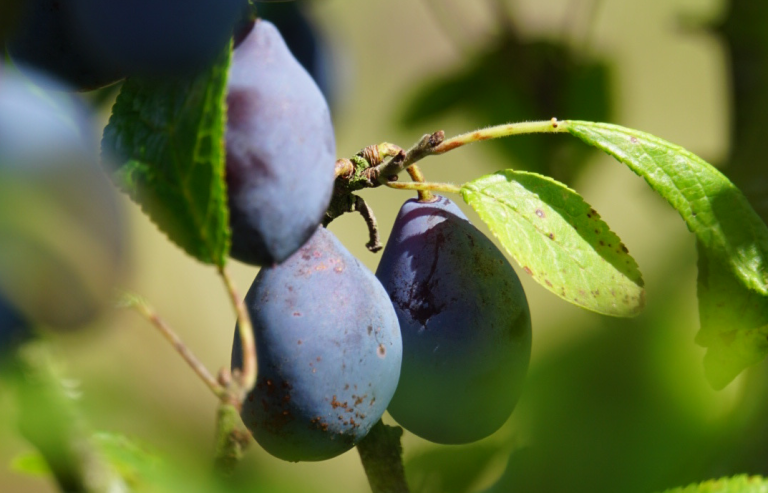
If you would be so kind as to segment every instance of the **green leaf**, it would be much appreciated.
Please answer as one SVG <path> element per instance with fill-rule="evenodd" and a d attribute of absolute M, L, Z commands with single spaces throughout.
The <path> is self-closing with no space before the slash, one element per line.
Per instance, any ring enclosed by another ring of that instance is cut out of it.
<path fill-rule="evenodd" d="M 132 78 L 125 82 L 113 108 L 109 123 L 105 129 L 102 144 L 104 154 L 119 165 L 113 177 L 120 187 L 132 197 L 169 238 L 188 253 L 202 262 L 224 266 L 228 254 L 230 238 L 226 191 L 224 142 L 226 85 L 232 47 L 227 47 L 213 66 L 196 76 L 185 79 L 154 81 Z"/>
<path fill-rule="evenodd" d="M 716 480 L 710 480 L 702 483 L 690 485 L 686 487 L 678 488 L 667 490 L 663 493 L 768 493 L 768 481 L 759 476 L 753 476 L 742 475 L 729 478 L 723 478 Z"/>
<path fill-rule="evenodd" d="M 93 438 L 102 456 L 133 490 L 140 490 L 155 482 L 162 474 L 164 464 L 159 457 L 150 452 L 143 446 L 122 435 L 113 433 L 100 432 L 94 434 Z"/>
<path fill-rule="evenodd" d="M 704 365 L 707 378 L 715 389 L 722 389 L 729 383 L 745 368 L 762 360 L 768 353 L 768 298 L 746 288 L 728 269 L 724 263 L 711 258 L 698 241 L 698 290 L 700 322 L 701 326 L 695 340 L 701 346 L 709 348 L 705 356 Z"/>
<path fill-rule="evenodd" d="M 532 173 L 507 170 L 483 177 L 463 185 L 461 192 L 464 200 L 475 209 L 507 251 L 535 280 L 554 293 L 572 303 L 603 314 L 621 317 L 634 317 L 642 310 L 644 303 L 643 279 L 637 265 L 619 238 L 580 195 L 553 179 Z"/>
<path fill-rule="evenodd" d="M 603 150 L 625 164 L 642 177 L 679 212 L 689 228 L 697 237 L 700 273 L 698 286 L 701 326 L 696 342 L 709 349 L 705 358 L 705 369 L 708 380 L 718 390 L 728 384 L 741 370 L 763 358 L 768 352 L 768 344 L 765 337 L 768 320 L 768 229 L 738 188 L 716 169 L 697 156 L 684 149 L 649 134 L 609 124 L 575 121 L 567 121 L 567 130 L 587 143 Z"/>

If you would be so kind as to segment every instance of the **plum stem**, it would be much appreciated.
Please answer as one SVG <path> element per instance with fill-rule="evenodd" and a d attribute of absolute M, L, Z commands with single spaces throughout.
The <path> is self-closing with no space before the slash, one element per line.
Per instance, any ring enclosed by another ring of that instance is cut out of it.
<path fill-rule="evenodd" d="M 132 294 L 124 294 L 121 303 L 124 307 L 132 308 L 158 329 L 165 338 L 174 348 L 184 360 L 212 391 L 219 399 L 224 399 L 227 395 L 227 390 L 221 386 L 208 370 L 187 346 L 166 321 L 160 317 L 158 313 L 144 300 L 140 297 Z"/>
<path fill-rule="evenodd" d="M 242 402 L 249 392 L 254 388 L 256 381 L 256 350 L 252 322 L 244 301 L 239 295 L 236 287 L 226 268 L 222 266 L 219 270 L 220 275 L 223 279 L 238 317 L 239 334 L 242 350 L 242 370 L 239 377 L 241 390 L 240 402 Z"/>
<path fill-rule="evenodd" d="M 371 429 L 364 439 L 356 446 L 373 493 L 408 493 L 409 489 L 406 481 L 402 458 L 402 446 L 400 440 L 403 433 L 402 428 L 385 425 L 380 419 Z"/>
<path fill-rule="evenodd" d="M 387 187 L 402 190 L 412 190 L 430 192 L 436 191 L 437 192 L 460 193 L 462 187 L 449 183 L 427 182 L 388 182 Z M 424 202 L 425 200 L 422 200 L 420 195 L 420 201 Z M 426 200 L 429 201 L 432 199 Z"/>
<path fill-rule="evenodd" d="M 417 165 L 413 164 L 407 168 L 407 171 L 411 177 L 413 181 L 419 183 L 423 183 L 426 181 L 424 176 L 421 170 Z M 428 190 L 418 190 L 418 198 L 420 202 L 431 202 L 434 198 L 432 193 Z"/>

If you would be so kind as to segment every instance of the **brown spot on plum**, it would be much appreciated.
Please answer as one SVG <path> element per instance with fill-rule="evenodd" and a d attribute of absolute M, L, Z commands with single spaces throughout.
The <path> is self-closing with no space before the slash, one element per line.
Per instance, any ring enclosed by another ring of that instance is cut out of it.
<path fill-rule="evenodd" d="M 380 358 L 384 358 L 386 355 L 386 349 L 384 345 L 380 343 L 377 349 L 377 354 Z"/>
<path fill-rule="evenodd" d="M 601 246 L 605 246 L 605 244 L 603 240 L 600 240 L 599 243 Z"/>
<path fill-rule="evenodd" d="M 316 361 L 319 362 L 323 361 L 322 360 L 322 359 L 319 355 L 317 358 L 316 356 Z"/>
<path fill-rule="evenodd" d="M 553 240 L 555 239 L 555 235 L 552 233 L 550 233 L 547 235 L 549 239 Z"/>
<path fill-rule="evenodd" d="M 554 286 L 553 285 L 548 279 L 546 279 L 544 280 L 546 285 L 550 287 L 550 288 Z"/>
<path fill-rule="evenodd" d="M 540 218 L 545 218 L 546 216 L 543 210 L 539 209 L 536 209 L 535 214 Z"/>
<path fill-rule="evenodd" d="M 299 312 L 293 312 L 293 316 L 296 317 L 302 316 L 301 315 L 301 313 Z"/>
<path fill-rule="evenodd" d="M 372 327 L 370 324 L 367 328 L 367 334 L 370 336 L 372 333 L 373 328 Z"/>
<path fill-rule="evenodd" d="M 303 344 L 302 343 L 302 340 L 298 340 L 297 343 L 299 345 Z"/>
<path fill-rule="evenodd" d="M 527 266 L 524 266 L 523 269 L 528 275 L 533 275 L 533 273 L 531 269 Z"/>
<path fill-rule="evenodd" d="M 635 144 L 639 143 L 638 142 L 638 139 L 636 137 L 632 136 L 630 139 L 631 142 Z"/>

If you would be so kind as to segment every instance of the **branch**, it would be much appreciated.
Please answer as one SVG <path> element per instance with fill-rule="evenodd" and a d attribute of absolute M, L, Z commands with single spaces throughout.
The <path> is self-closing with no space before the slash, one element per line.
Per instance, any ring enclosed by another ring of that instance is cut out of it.
<path fill-rule="evenodd" d="M 356 446 L 373 493 L 408 493 L 409 489 L 405 477 L 404 468 L 402 462 L 402 447 L 400 441 L 403 431 L 400 427 L 385 426 L 380 419 L 372 428 L 366 437 Z"/>
<path fill-rule="evenodd" d="M 225 398 L 227 394 L 227 390 L 220 385 L 204 365 L 185 344 L 181 338 L 174 331 L 157 313 L 147 302 L 140 297 L 132 294 L 124 294 L 120 304 L 124 306 L 135 310 L 156 327 L 198 376 L 212 391 L 219 399 Z"/>

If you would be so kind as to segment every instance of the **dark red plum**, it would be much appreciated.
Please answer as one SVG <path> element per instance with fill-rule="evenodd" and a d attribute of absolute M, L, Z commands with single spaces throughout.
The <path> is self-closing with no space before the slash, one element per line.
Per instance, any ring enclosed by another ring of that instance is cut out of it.
<path fill-rule="evenodd" d="M 329 231 L 321 226 L 304 246 L 282 264 L 261 269 L 246 297 L 246 303 L 253 323 L 258 355 L 258 376 L 256 386 L 244 403 L 241 416 L 259 444 L 270 454 L 287 461 L 317 461 L 331 458 L 348 450 L 361 440 L 381 417 L 394 394 L 400 374 L 402 347 L 397 318 L 386 292 L 374 275 L 349 253 Z M 236 336 L 232 358 L 232 368 L 241 368 L 241 347 Z"/>
<path fill-rule="evenodd" d="M 270 22 L 258 20 L 235 50 L 229 76 L 227 101 L 228 115 L 226 139 L 227 162 L 226 167 L 232 237 L 231 256 L 246 263 L 268 265 L 283 261 L 298 249 L 314 232 L 329 205 L 334 183 L 335 146 L 334 133 L 327 104 L 322 94 L 310 76 L 293 57 L 276 28 Z"/>
<path fill-rule="evenodd" d="M 376 273 L 390 296 L 399 320 L 403 341 L 402 378 L 388 410 L 401 426 L 419 436 L 436 443 L 455 444 L 472 442 L 488 436 L 502 426 L 516 405 L 529 363 L 531 342 L 531 325 L 529 308 L 520 281 L 508 261 L 490 240 L 472 225 L 456 205 L 444 197 L 437 197 L 433 202 L 407 201 L 400 210 Z"/>

